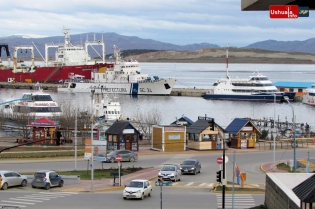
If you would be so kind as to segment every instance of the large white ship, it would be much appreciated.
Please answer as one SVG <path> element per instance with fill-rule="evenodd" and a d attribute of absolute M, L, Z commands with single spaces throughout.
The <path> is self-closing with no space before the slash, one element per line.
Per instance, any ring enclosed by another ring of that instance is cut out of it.
<path fill-rule="evenodd" d="M 58 86 L 58 92 L 91 92 L 91 89 L 95 89 L 95 93 L 99 93 L 103 92 L 109 94 L 113 93 L 118 94 L 141 95 L 170 95 L 176 80 L 175 78 L 170 78 L 164 79 L 157 76 L 150 76 L 147 74 L 142 74 L 141 69 L 138 62 L 133 60 L 127 61 L 122 60 L 120 55 L 121 53 L 119 49 L 114 45 L 114 63 L 113 67 L 104 67 L 94 71 L 91 75 L 92 79 L 86 79 L 80 75 L 72 75 L 71 79 L 64 82 L 62 85 Z"/>

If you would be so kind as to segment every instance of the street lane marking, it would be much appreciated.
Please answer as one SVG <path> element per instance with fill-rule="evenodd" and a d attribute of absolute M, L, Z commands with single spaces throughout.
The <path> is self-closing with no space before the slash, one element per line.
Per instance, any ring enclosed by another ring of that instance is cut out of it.
<path fill-rule="evenodd" d="M 193 182 L 191 182 L 187 184 L 184 186 L 189 186 L 195 183 Z"/>
<path fill-rule="evenodd" d="M 20 200 L 26 201 L 39 202 L 44 202 L 39 200 L 34 200 L 19 198 L 20 197 L 16 198 L 11 198 L 9 199 L 15 200 L 22 201 Z"/>
<path fill-rule="evenodd" d="M 1 204 L 0 202 L 0 205 L 5 206 L 19 207 L 27 207 L 24 205 L 20 205 L 6 204 Z"/>
<path fill-rule="evenodd" d="M 21 204 L 31 204 L 32 205 L 36 203 L 23 202 L 11 201 L 6 200 L 2 200 L 2 202 L 16 203 Z"/>
<path fill-rule="evenodd" d="M 197 186 L 203 186 L 207 184 L 208 183 L 203 183 L 199 185 Z"/>

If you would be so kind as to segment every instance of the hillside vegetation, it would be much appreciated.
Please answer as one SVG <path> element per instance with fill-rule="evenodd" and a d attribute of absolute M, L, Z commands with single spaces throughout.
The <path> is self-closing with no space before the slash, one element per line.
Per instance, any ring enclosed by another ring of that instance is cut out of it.
<path fill-rule="evenodd" d="M 146 50 L 140 50 L 145 53 L 138 53 L 141 51 L 128 50 L 122 52 L 125 54 L 124 58 L 129 60 L 130 59 L 136 60 L 140 62 L 166 62 L 189 63 L 226 63 L 226 48 L 205 48 L 200 50 L 190 51 L 156 51 L 146 52 Z M 315 54 L 307 53 L 300 53 L 282 52 L 263 50 L 259 49 L 239 48 L 229 48 L 229 63 L 263 63 L 286 64 L 315 64 Z"/>

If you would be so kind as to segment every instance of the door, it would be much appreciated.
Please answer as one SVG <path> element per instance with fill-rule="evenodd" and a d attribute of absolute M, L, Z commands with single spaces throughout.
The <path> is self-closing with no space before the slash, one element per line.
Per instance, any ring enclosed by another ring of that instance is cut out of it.
<path fill-rule="evenodd" d="M 48 174 L 50 175 L 49 176 L 51 185 L 58 185 L 59 183 L 59 178 L 57 173 L 53 172 L 52 172 Z"/>
<path fill-rule="evenodd" d="M 131 150 L 131 146 L 132 140 L 131 139 L 131 135 L 127 135 L 126 138 L 126 145 L 125 149 L 127 150 Z"/>

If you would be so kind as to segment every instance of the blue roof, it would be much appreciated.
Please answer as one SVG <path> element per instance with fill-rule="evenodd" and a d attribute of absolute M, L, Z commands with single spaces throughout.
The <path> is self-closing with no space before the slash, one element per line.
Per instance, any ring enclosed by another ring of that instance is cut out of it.
<path fill-rule="evenodd" d="M 252 123 L 250 119 L 244 118 L 236 118 L 226 127 L 225 132 L 232 134 L 236 134 L 240 132 L 243 127 L 248 123 L 249 123 L 260 133 L 261 133 L 257 127 Z"/>
<path fill-rule="evenodd" d="M 315 84 L 315 80 L 314 82 L 300 82 L 284 81 L 278 81 L 280 82 L 276 82 L 273 84 L 277 87 L 281 87 L 286 88 L 284 87 L 291 88 L 311 88 L 312 84 Z"/>

